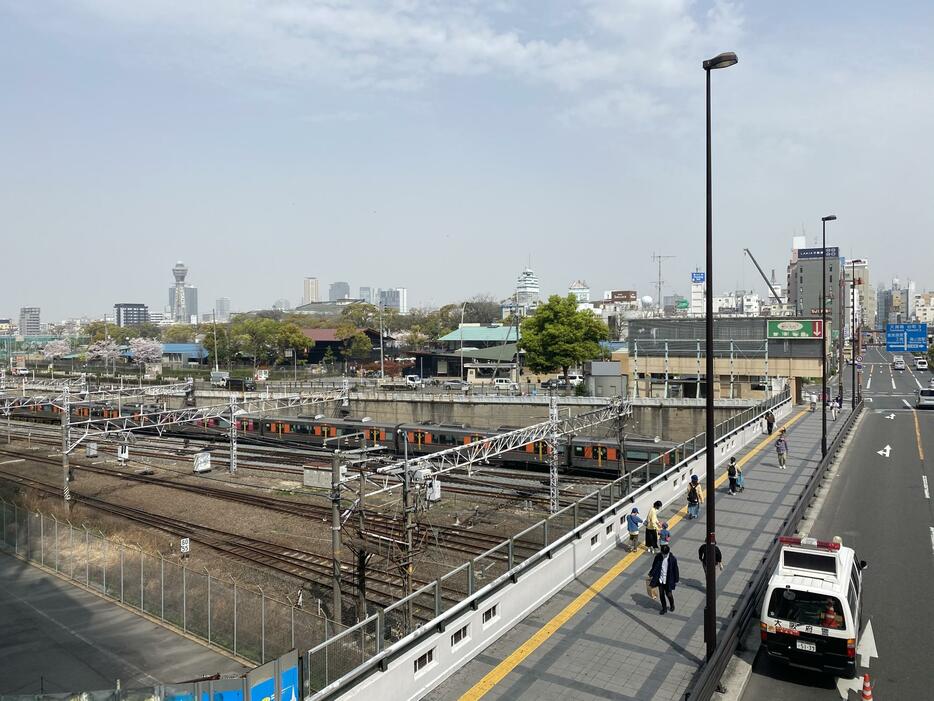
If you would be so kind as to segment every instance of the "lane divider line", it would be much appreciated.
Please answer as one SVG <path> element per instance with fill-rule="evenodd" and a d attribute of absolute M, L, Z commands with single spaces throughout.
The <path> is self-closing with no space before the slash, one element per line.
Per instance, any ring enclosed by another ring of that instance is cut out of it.
<path fill-rule="evenodd" d="M 917 410 L 912 409 L 915 427 L 916 439 L 918 449 L 919 457 L 922 463 L 924 462 L 924 453 L 923 446 L 921 438 L 920 426 L 919 421 Z"/>
<path fill-rule="evenodd" d="M 927 476 L 922 474 L 922 482 L 925 499 L 930 499 L 928 483 Z"/>
<path fill-rule="evenodd" d="M 930 526 L 931 541 L 932 549 L 932 553 L 934 553 L 934 526 L 932 526 L 931 528 Z"/>
<path fill-rule="evenodd" d="M 560 611 L 460 697 L 458 701 L 477 701 L 485 695 L 546 641 L 615 579 L 646 552 L 640 545 L 640 550 L 627 554 L 597 580 Z M 736 465 L 740 468 L 772 441 L 774 436 L 768 436 L 750 450 Z M 686 517 L 687 509 L 685 505 L 673 516 L 668 519 L 669 531 Z M 803 410 L 786 422 L 782 428 L 788 428 L 810 412 Z M 725 472 L 715 480 L 715 487 L 722 485 L 728 478 Z"/>

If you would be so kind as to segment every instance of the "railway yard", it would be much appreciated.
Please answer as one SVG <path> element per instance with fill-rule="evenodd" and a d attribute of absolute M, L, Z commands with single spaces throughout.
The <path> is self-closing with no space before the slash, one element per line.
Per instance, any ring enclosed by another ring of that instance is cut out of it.
<path fill-rule="evenodd" d="M 314 601 L 320 614 L 349 625 L 360 617 L 362 605 L 384 607 L 493 548 L 547 515 L 550 503 L 549 474 L 541 465 L 477 464 L 471 470 L 446 473 L 440 485 L 442 498 L 429 498 L 430 483 L 415 488 L 411 496 L 411 538 L 407 539 L 404 503 L 398 474 L 380 474 L 376 470 L 396 458 L 393 451 L 374 451 L 354 463 L 340 500 L 342 548 L 340 560 L 341 613 L 333 612 L 332 494 L 330 484 L 333 454 L 325 445 L 248 443 L 238 445 L 235 474 L 231 472 L 227 429 L 204 426 L 201 435 L 154 435 L 138 433 L 97 441 L 97 456 L 85 457 L 76 450 L 70 455 L 72 501 L 62 501 L 62 428 L 52 423 L 8 418 L 0 428 L 0 496 L 30 511 L 52 515 L 178 563 L 182 537 L 193 543 L 185 565 L 260 588 L 284 601 Z M 562 471 L 558 501 L 565 506 L 606 484 L 608 478 L 568 467 Z M 522 558 L 543 543 L 516 537 L 509 557 Z M 210 451 L 212 470 L 203 474 L 192 471 L 196 453 Z M 592 448 L 611 478 L 619 473 L 606 448 Z M 128 444 L 130 457 L 118 460 L 118 447 Z M 466 592 L 444 591 L 451 602 Z M 503 551 L 490 555 L 491 562 L 508 557 Z"/>

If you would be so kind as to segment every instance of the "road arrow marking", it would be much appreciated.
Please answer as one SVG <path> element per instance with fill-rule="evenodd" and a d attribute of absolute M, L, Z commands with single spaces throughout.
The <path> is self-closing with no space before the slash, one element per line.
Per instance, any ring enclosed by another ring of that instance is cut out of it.
<path fill-rule="evenodd" d="M 884 448 L 876 452 L 879 454 L 889 459 L 891 451 L 891 446 L 887 444 Z"/>
<path fill-rule="evenodd" d="M 863 681 L 862 677 L 857 676 L 853 679 L 837 678 L 837 688 L 842 699 L 848 699 L 848 692 L 851 690 L 858 692 L 862 690 Z"/>
<path fill-rule="evenodd" d="M 928 481 L 926 475 L 922 475 L 923 492 L 924 492 L 925 499 L 930 499 L 929 492 Z"/>
<path fill-rule="evenodd" d="M 893 413 L 885 417 L 886 419 L 893 420 L 895 419 L 895 414 Z"/>
<path fill-rule="evenodd" d="M 856 649 L 856 653 L 860 658 L 860 666 L 869 668 L 871 658 L 878 657 L 877 649 L 871 625 L 871 621 L 868 621 Z"/>

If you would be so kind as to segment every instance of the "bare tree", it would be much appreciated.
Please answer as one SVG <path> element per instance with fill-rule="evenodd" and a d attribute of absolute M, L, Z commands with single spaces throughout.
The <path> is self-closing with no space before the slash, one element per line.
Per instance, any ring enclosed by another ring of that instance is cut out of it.
<path fill-rule="evenodd" d="M 52 363 L 52 376 L 54 380 L 54 359 L 66 356 L 71 350 L 71 346 L 69 342 L 65 340 L 54 340 L 47 343 L 43 349 L 43 356 Z"/>

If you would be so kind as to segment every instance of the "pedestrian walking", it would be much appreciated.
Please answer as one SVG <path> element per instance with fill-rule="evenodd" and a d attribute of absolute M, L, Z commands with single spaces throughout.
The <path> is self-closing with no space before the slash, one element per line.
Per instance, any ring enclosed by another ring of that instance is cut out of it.
<path fill-rule="evenodd" d="M 698 481 L 697 475 L 692 475 L 690 483 L 687 492 L 687 504 L 688 508 L 687 519 L 693 519 L 698 518 L 700 505 L 703 501 L 703 493 Z"/>
<path fill-rule="evenodd" d="M 659 532 L 659 542 L 661 546 L 666 546 L 670 544 L 670 540 L 671 536 L 668 526 L 668 521 L 661 523 L 661 529 Z"/>
<path fill-rule="evenodd" d="M 635 552 L 638 547 L 640 524 L 644 521 L 639 515 L 639 509 L 634 507 L 631 512 L 626 518 L 629 537 L 628 551 Z"/>
<path fill-rule="evenodd" d="M 779 437 L 775 443 L 776 450 L 780 469 L 786 469 L 786 461 L 788 450 L 788 445 L 785 436 L 785 429 L 783 428 L 780 432 Z"/>
<path fill-rule="evenodd" d="M 671 552 L 669 545 L 663 545 L 659 553 L 655 555 L 649 574 L 651 587 L 657 587 L 661 601 L 661 614 L 664 615 L 670 606 L 671 611 L 675 611 L 673 593 L 679 580 L 679 571 L 677 559 Z"/>
<path fill-rule="evenodd" d="M 662 507 L 662 502 L 658 500 L 653 503 L 645 521 L 645 546 L 650 553 L 655 553 L 659 546 L 658 541 L 658 535 L 660 524 L 658 517 L 658 512 Z"/>
<path fill-rule="evenodd" d="M 738 489 L 737 480 L 738 470 L 735 457 L 731 457 L 729 463 L 727 470 L 727 473 L 729 481 L 729 486 L 728 493 L 731 495 L 735 495 Z"/>
<path fill-rule="evenodd" d="M 775 416 L 770 410 L 765 413 L 765 418 L 768 436 L 772 434 L 775 422 Z"/>
<path fill-rule="evenodd" d="M 830 403 L 830 410 L 833 421 L 836 421 L 838 409 L 837 400 L 833 399 Z"/>
<path fill-rule="evenodd" d="M 701 563 L 705 573 L 706 573 L 707 542 L 700 545 L 698 552 L 698 557 Z M 714 544 L 715 552 L 715 563 L 718 569 L 721 571 L 723 570 L 722 559 L 722 554 L 718 546 Z"/>

